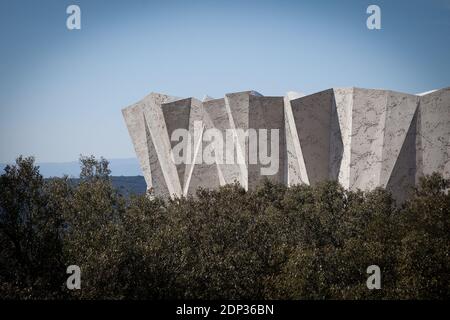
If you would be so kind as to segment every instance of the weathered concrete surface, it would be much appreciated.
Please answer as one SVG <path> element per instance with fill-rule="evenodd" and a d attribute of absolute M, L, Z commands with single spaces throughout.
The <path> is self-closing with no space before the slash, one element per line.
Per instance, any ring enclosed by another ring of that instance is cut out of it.
<path fill-rule="evenodd" d="M 385 90 L 354 88 L 334 88 L 306 96 L 290 92 L 284 97 L 265 97 L 254 91 L 250 91 L 226 94 L 222 99 L 205 98 L 202 102 L 194 98 L 183 99 L 154 93 L 122 111 L 148 187 L 157 195 L 176 196 L 194 194 L 198 187 L 215 188 L 228 183 L 238 182 L 246 189 L 255 188 L 265 178 L 289 185 L 304 183 L 313 184 L 326 180 L 337 180 L 347 189 L 370 190 L 379 186 L 387 188 L 400 202 L 406 198 L 410 190 L 422 176 L 438 172 L 450 178 L 450 88 L 432 91 L 418 95 L 407 94 Z M 275 152 L 278 162 L 277 171 L 267 175 L 267 163 L 261 162 L 260 151 L 267 149 L 267 156 Z M 260 144 L 261 134 L 266 134 L 268 138 L 274 133 L 276 128 L 279 132 L 275 151 L 270 143 Z M 182 143 L 177 139 L 171 139 L 177 129 L 186 129 L 190 134 L 190 139 Z M 249 143 L 252 137 L 247 134 L 254 129 L 258 132 L 258 144 Z M 221 134 L 225 140 L 222 144 L 214 144 L 214 132 Z M 206 151 L 213 155 L 211 163 L 205 163 L 202 156 Z M 176 154 L 185 161 L 181 163 L 173 160 Z M 179 147 L 188 145 L 191 151 L 184 155 L 185 149 Z M 226 157 L 226 152 L 232 150 L 232 161 Z"/>
<path fill-rule="evenodd" d="M 284 106 L 286 141 L 286 182 L 288 186 L 304 183 L 309 185 L 309 180 L 307 174 L 302 150 L 300 144 L 297 128 L 293 114 L 291 101 L 299 98 L 302 96 L 288 93 L 284 98 Z"/>
<path fill-rule="evenodd" d="M 302 152 L 309 183 L 313 185 L 321 181 L 329 179 L 329 173 L 331 118 L 333 102 L 333 91 L 332 89 L 310 95 L 291 101 L 291 106 L 298 137 Z"/>
<path fill-rule="evenodd" d="M 353 98 L 354 88 L 344 88 L 342 89 L 333 89 L 334 97 L 333 115 L 338 117 L 338 125 L 331 126 L 331 134 L 333 142 L 331 146 L 332 150 L 330 160 L 330 176 L 335 180 L 337 179 L 346 189 L 350 188 L 350 172 L 352 133 L 352 120 Z"/>
<path fill-rule="evenodd" d="M 442 173 L 446 176 L 450 176 L 450 88 L 438 90 L 420 97 L 420 103 L 417 124 L 417 137 L 418 177 L 430 174 L 435 171 Z"/>
<path fill-rule="evenodd" d="M 177 129 L 182 129 L 189 130 L 189 125 L 191 105 L 191 100 L 193 100 L 189 98 L 161 104 L 161 107 L 166 125 L 167 129 L 168 136 L 170 139 Z M 184 184 L 185 171 L 186 167 L 186 161 L 182 163 L 176 163 L 177 172 L 179 181 L 182 188 Z M 178 139 L 171 139 L 170 142 L 172 152 L 174 147 L 178 144 Z M 181 149 L 180 154 L 180 158 L 186 159 L 187 154 L 182 154 L 185 149 Z M 188 143 L 188 141 L 183 141 L 184 143 Z"/>
<path fill-rule="evenodd" d="M 252 189 L 258 186 L 264 178 L 280 183 L 284 183 L 286 179 L 286 154 L 285 131 L 284 108 L 284 101 L 283 97 L 266 97 L 254 95 L 249 95 L 249 117 L 248 128 L 258 130 L 258 143 L 257 147 L 258 157 L 254 162 L 249 159 L 254 151 L 250 149 L 249 145 L 246 146 L 246 150 L 248 167 L 248 188 Z M 270 165 L 262 158 L 266 156 L 270 157 L 275 154 L 278 160 L 277 172 L 272 174 L 266 170 Z M 272 150 L 272 138 L 276 143 L 276 149 Z M 261 129 L 267 130 L 266 137 Z M 267 172 L 263 176 L 261 172 Z M 267 152 L 261 150 L 266 148 Z"/>

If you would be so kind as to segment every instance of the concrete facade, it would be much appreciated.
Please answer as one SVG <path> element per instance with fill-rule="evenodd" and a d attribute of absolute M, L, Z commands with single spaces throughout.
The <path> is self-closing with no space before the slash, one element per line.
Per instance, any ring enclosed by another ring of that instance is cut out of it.
<path fill-rule="evenodd" d="M 370 190 L 379 186 L 389 189 L 397 200 L 402 201 L 421 176 L 437 172 L 450 178 L 450 88 L 433 91 L 422 95 L 414 95 L 385 90 L 354 88 L 335 88 L 305 96 L 290 92 L 283 97 L 267 97 L 253 91 L 226 94 L 224 98 L 216 99 L 207 96 L 201 101 L 194 98 L 179 98 L 153 93 L 122 111 L 148 187 L 156 195 L 176 197 L 194 194 L 198 187 L 213 188 L 238 181 L 246 190 L 254 188 L 265 178 L 289 185 L 304 183 L 313 185 L 323 180 L 337 180 L 346 188 L 353 190 Z M 266 154 L 277 159 L 276 172 L 269 172 Z M 177 136 L 177 129 L 183 129 L 190 134 L 187 140 Z M 234 161 L 221 161 L 223 155 L 231 150 Z M 202 156 L 206 152 L 213 155 L 213 161 L 205 162 Z M 225 142 L 216 144 L 217 135 L 227 138 Z M 257 135 L 257 140 L 252 140 L 252 129 Z"/>

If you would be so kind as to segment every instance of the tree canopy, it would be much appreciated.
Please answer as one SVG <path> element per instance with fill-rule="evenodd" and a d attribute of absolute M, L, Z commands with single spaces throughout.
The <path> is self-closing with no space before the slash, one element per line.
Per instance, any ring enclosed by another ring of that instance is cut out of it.
<path fill-rule="evenodd" d="M 15 165 L 7 166 L 0 178 L 0 297 L 8 299 L 317 299 L 445 299 L 450 297 L 450 196 L 448 192 L 450 181 L 436 174 L 424 177 L 409 199 L 401 205 L 396 204 L 389 192 L 381 188 L 368 192 L 346 190 L 336 182 L 328 181 L 315 186 L 300 185 L 289 187 L 266 181 L 255 190 L 246 191 L 237 184 L 223 186 L 217 190 L 198 189 L 196 196 L 171 200 L 143 195 L 122 196 L 112 187 L 107 160 L 81 156 L 81 175 L 77 184 L 71 183 L 67 177 L 44 180 L 32 158 L 18 157 Z M 81 269 L 81 290 L 68 290 L 66 286 L 66 267 L 77 264 Z M 368 290 L 366 268 L 372 264 L 381 268 L 382 286 L 381 290 Z"/>

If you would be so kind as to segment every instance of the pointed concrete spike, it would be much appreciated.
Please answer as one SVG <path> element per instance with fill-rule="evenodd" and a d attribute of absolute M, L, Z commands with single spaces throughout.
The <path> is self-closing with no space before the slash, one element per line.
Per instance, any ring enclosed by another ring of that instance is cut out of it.
<path fill-rule="evenodd" d="M 298 92 L 292 91 L 290 91 L 286 93 L 286 97 L 290 100 L 294 100 L 305 96 L 305 94 Z"/>
<path fill-rule="evenodd" d="M 214 100 L 214 98 L 208 95 L 205 95 L 202 100 L 202 102 L 211 101 L 209 100 Z"/>
<path fill-rule="evenodd" d="M 260 93 L 254 90 L 251 90 L 250 93 L 251 95 L 263 97 L 264 96 Z"/>
<path fill-rule="evenodd" d="M 438 91 L 436 88 L 435 90 L 431 90 L 426 92 L 415 94 L 418 96 L 423 96 L 434 92 Z"/>

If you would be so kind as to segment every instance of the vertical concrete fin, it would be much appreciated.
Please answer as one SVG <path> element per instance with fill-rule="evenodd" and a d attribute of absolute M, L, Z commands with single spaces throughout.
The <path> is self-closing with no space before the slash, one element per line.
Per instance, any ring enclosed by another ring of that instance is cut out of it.
<path fill-rule="evenodd" d="M 152 188 L 152 181 L 149 156 L 148 144 L 146 132 L 144 116 L 142 108 L 139 104 L 135 104 L 122 110 L 122 113 L 130 136 L 142 171 L 147 185 L 147 189 Z"/>
<path fill-rule="evenodd" d="M 284 102 L 282 97 L 271 97 L 254 95 L 250 95 L 249 106 L 249 122 L 248 127 L 252 130 L 253 134 L 249 135 L 249 141 L 246 147 L 246 151 L 248 160 L 248 189 L 254 189 L 265 179 L 278 183 L 283 183 L 285 174 L 286 152 L 285 135 Z"/>
<path fill-rule="evenodd" d="M 352 128 L 353 91 L 353 88 L 339 88 L 337 89 L 333 89 L 334 93 L 334 103 L 338 119 L 339 127 L 339 131 L 341 135 L 342 147 L 342 153 L 340 161 L 337 155 L 332 155 L 332 161 L 334 161 L 333 165 L 337 166 L 338 174 L 338 180 L 345 188 L 349 188 L 350 182 L 350 172 L 351 150 Z M 337 169 L 332 166 L 333 170 Z M 333 133 L 336 134 L 337 130 Z"/>
<path fill-rule="evenodd" d="M 386 184 L 386 189 L 391 192 L 396 200 L 401 203 L 405 200 L 412 190 L 411 190 L 415 183 L 415 173 L 417 169 L 416 164 L 416 146 L 415 142 L 416 138 L 417 121 L 418 115 L 418 108 L 416 108 L 407 133 L 404 140 L 403 140 L 401 148 L 395 162 L 395 164 L 389 176 L 389 180 Z"/>
<path fill-rule="evenodd" d="M 398 158 L 415 114 L 418 106 L 418 97 L 414 95 L 410 95 L 389 91 L 387 95 L 386 118 L 384 128 L 384 134 L 382 160 L 382 164 L 381 168 L 379 186 L 386 187 Z"/>
<path fill-rule="evenodd" d="M 176 131 L 182 129 L 185 133 L 189 133 L 189 124 L 192 98 L 188 98 L 162 104 L 161 107 L 166 125 L 171 146 L 171 150 L 173 153 L 175 146 L 182 144 L 182 148 L 177 148 L 176 153 L 187 153 L 185 154 L 172 154 L 172 159 L 178 159 L 175 162 L 176 167 L 181 186 L 184 186 L 184 180 L 186 164 L 188 161 L 188 143 L 189 143 L 187 134 L 184 138 L 178 137 L 173 137 L 181 140 L 172 141 L 172 136 Z"/>
<path fill-rule="evenodd" d="M 339 172 L 344 150 L 343 143 L 342 134 L 340 128 L 339 118 L 335 100 L 334 91 L 333 89 L 331 100 L 330 130 L 329 145 L 329 179 L 334 181 L 338 181 L 339 177 Z"/>
<path fill-rule="evenodd" d="M 289 94 L 287 94 L 284 98 L 285 125 L 286 131 L 287 164 L 287 173 L 288 185 L 293 185 L 302 183 L 309 184 L 308 176 L 302 150 L 300 144 L 297 129 L 292 110 L 291 101 Z"/>
<path fill-rule="evenodd" d="M 350 172 L 350 179 L 349 188 L 367 190 L 375 188 L 379 185 L 382 159 L 383 137 L 386 109 L 387 95 L 385 90 L 373 90 L 354 88 L 352 115 L 352 130 L 351 149 Z"/>
<path fill-rule="evenodd" d="M 306 96 L 302 98 L 291 101 L 291 105 L 296 127 L 310 185 L 315 184 L 320 181 L 329 180 L 330 150 L 330 135 L 331 113 L 333 94 L 332 89 Z"/>
<path fill-rule="evenodd" d="M 163 170 L 160 164 L 160 162 L 148 125 L 145 115 L 143 115 L 146 138 L 146 142 L 148 150 L 149 167 L 149 171 L 151 171 L 151 181 L 147 184 L 148 189 L 152 190 L 155 196 L 160 196 L 165 197 L 171 194 L 170 193 L 166 181 Z"/>
<path fill-rule="evenodd" d="M 239 170 L 239 182 L 244 189 L 248 190 L 248 158 L 246 154 L 247 145 L 246 140 L 239 136 L 236 130 L 239 128 L 245 131 L 248 130 L 249 94 L 237 94 L 231 95 L 227 94 L 224 99 L 225 105 L 225 109 L 227 114 L 229 125 L 229 129 L 231 129 L 233 133 L 234 144 L 236 149 L 236 157 L 237 167 Z M 239 122 L 236 123 L 233 114 L 239 117 Z"/>
<path fill-rule="evenodd" d="M 169 192 L 171 197 L 176 196 L 181 196 L 182 194 L 181 186 L 177 169 L 171 154 L 171 146 L 166 124 L 164 118 L 163 112 L 160 105 L 171 101 L 170 97 L 158 94 L 152 94 L 144 100 L 145 104 L 144 113 L 155 149 L 167 186 Z"/>
<path fill-rule="evenodd" d="M 418 174 L 418 178 L 423 175 L 429 175 L 435 172 L 440 172 L 445 177 L 450 177 L 450 88 L 438 90 L 420 97 L 419 112 L 418 138 L 418 149 L 417 151 L 420 155 L 420 171 Z"/>

